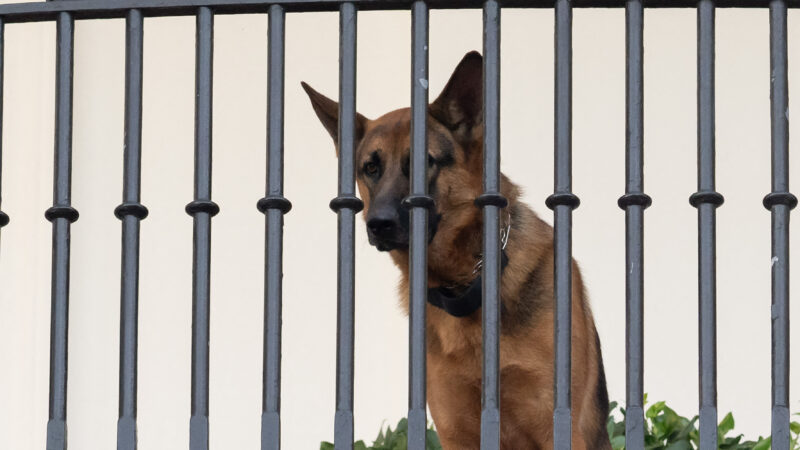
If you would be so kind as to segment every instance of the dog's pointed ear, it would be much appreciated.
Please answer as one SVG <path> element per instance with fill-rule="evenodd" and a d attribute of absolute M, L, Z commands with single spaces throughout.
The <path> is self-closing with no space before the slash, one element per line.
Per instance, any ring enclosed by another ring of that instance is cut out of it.
<path fill-rule="evenodd" d="M 338 124 L 339 104 L 315 90 L 306 83 L 301 81 L 301 85 L 307 94 L 315 112 L 322 124 L 331 136 L 337 148 L 338 155 Z M 355 122 L 355 126 L 356 142 L 360 141 L 363 137 L 366 126 L 368 120 L 360 114 L 356 113 Z"/>
<path fill-rule="evenodd" d="M 483 124 L 483 62 L 481 54 L 475 50 L 466 54 L 455 69 L 448 82 L 440 95 L 429 107 L 429 111 L 432 116 L 451 130 L 457 135 L 465 139 L 471 138 L 473 127 Z"/>

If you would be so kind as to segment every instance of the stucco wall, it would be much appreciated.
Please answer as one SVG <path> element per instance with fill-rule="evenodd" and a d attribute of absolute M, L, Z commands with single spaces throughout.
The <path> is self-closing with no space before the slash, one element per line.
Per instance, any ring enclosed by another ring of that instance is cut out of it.
<path fill-rule="evenodd" d="M 213 221 L 211 347 L 211 446 L 217 450 L 258 447 L 260 419 L 264 219 L 254 206 L 265 185 L 266 66 L 266 16 L 217 17 L 215 30 L 214 163 L 213 197 L 223 210 Z M 727 201 L 718 212 L 718 363 L 720 412 L 734 410 L 738 429 L 751 435 L 769 433 L 770 377 L 770 220 L 760 201 L 770 187 L 768 18 L 766 11 L 719 10 L 717 14 L 717 185 Z M 192 198 L 194 59 L 194 18 L 146 19 L 142 198 L 151 215 L 142 224 L 139 368 L 139 443 L 142 450 L 187 448 L 188 442 L 191 297 L 191 220 L 182 209 Z M 336 160 L 330 139 L 316 119 L 299 85 L 301 79 L 334 98 L 337 92 L 338 20 L 336 13 L 288 14 L 286 26 L 286 194 L 295 207 L 286 218 L 285 251 L 282 411 L 284 449 L 309 449 L 333 435 L 335 351 L 336 216 L 326 207 L 336 190 Z M 113 449 L 116 431 L 119 312 L 120 223 L 111 212 L 121 202 L 124 62 L 124 21 L 81 21 L 76 24 L 73 203 L 82 216 L 72 229 L 68 407 L 71 449 Z M 6 25 L 5 116 L 3 139 L 3 209 L 13 220 L 2 232 L 0 251 L 0 449 L 43 449 L 48 391 L 51 229 L 42 212 L 51 205 L 55 25 Z M 686 199 L 696 188 L 696 18 L 693 10 L 658 10 L 645 13 L 645 186 L 655 203 L 646 213 L 645 390 L 653 400 L 665 399 L 687 415 L 697 408 L 697 298 L 696 213 Z M 583 202 L 574 215 L 574 253 L 584 273 L 602 341 L 611 399 L 624 400 L 624 214 L 615 203 L 624 190 L 624 12 L 620 10 L 576 10 L 574 17 L 574 189 Z M 525 198 L 547 221 L 552 219 L 543 201 L 552 190 L 553 136 L 553 11 L 504 10 L 502 18 L 502 169 L 525 189 Z M 356 437 L 372 439 L 383 421 L 394 422 L 407 408 L 407 321 L 398 308 L 395 291 L 398 273 L 387 257 L 370 247 L 358 218 L 356 293 Z M 371 118 L 409 103 L 410 13 L 360 13 L 359 18 L 358 109 Z M 481 12 L 431 12 L 430 85 L 434 97 L 466 50 L 481 49 Z M 790 92 L 800 92 L 800 60 L 793 51 L 800 43 L 800 13 L 790 12 Z M 799 183 L 800 158 L 792 156 L 791 176 Z M 793 121 L 790 133 L 800 137 L 800 121 Z M 790 98 L 790 110 L 799 110 L 797 94 Z M 800 410 L 799 396 L 792 394 L 792 409 Z M 798 387 L 800 371 L 794 370 L 791 381 Z"/>

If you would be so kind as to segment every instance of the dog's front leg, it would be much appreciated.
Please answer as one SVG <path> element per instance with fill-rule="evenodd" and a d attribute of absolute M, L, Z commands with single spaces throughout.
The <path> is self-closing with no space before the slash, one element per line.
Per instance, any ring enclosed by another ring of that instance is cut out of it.
<path fill-rule="evenodd" d="M 429 358 L 428 373 L 428 402 L 434 423 L 444 450 L 478 450 L 480 446 L 480 415 L 481 411 L 480 388 L 480 379 L 467 380 L 455 374 L 444 365 L 438 364 Z"/>

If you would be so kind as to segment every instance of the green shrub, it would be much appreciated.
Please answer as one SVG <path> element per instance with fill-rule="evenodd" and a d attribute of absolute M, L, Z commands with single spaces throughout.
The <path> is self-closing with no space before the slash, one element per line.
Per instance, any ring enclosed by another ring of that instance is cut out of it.
<path fill-rule="evenodd" d="M 695 450 L 699 448 L 698 416 L 689 419 L 678 414 L 664 402 L 660 401 L 653 404 L 645 410 L 645 450 Z M 733 415 L 729 412 L 719 424 L 717 429 L 719 449 L 730 450 L 769 450 L 771 446 L 770 437 L 760 437 L 755 441 L 745 441 L 742 434 L 730 435 L 735 427 Z M 390 425 L 381 430 L 374 442 L 369 446 L 363 441 L 354 442 L 354 450 L 407 450 L 407 420 L 403 417 L 393 431 Z M 607 429 L 614 450 L 621 450 L 625 448 L 625 417 L 626 411 L 615 402 L 611 402 L 609 409 L 611 413 L 607 422 Z M 427 450 L 442 450 L 438 436 L 431 424 L 426 433 Z M 798 439 L 800 432 L 800 423 L 794 421 L 790 423 L 791 433 L 791 450 L 800 450 Z M 322 442 L 319 450 L 334 450 L 334 445 L 329 442 Z"/>
<path fill-rule="evenodd" d="M 378 436 L 371 446 L 367 446 L 364 441 L 360 440 L 354 443 L 354 450 L 407 450 L 407 418 L 402 418 L 393 431 L 389 425 L 385 430 L 381 430 Z M 427 450 L 443 450 L 436 432 L 431 424 L 426 432 L 426 446 Z M 334 445 L 329 442 L 322 442 L 319 450 L 334 450 Z"/>
<path fill-rule="evenodd" d="M 690 419 L 678 414 L 664 402 L 660 401 L 653 404 L 645 410 L 645 450 L 694 450 L 699 448 L 698 415 Z M 757 441 L 742 441 L 745 437 L 741 434 L 729 436 L 735 425 L 733 416 L 730 412 L 722 419 L 717 428 L 719 449 L 732 450 L 770 450 L 771 442 L 770 438 L 759 437 Z M 613 450 L 620 450 L 625 449 L 625 409 L 618 406 L 616 402 L 611 402 L 607 427 Z M 792 433 L 791 450 L 800 449 L 797 444 L 797 433 L 800 429 L 800 424 L 794 421 L 791 425 Z M 615 417 L 616 410 L 622 416 L 618 422 Z"/>

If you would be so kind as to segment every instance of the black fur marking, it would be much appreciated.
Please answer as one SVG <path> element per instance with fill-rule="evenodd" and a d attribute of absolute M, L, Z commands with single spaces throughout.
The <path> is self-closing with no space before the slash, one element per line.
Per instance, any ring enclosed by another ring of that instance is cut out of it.
<path fill-rule="evenodd" d="M 379 179 L 383 173 L 384 169 L 380 156 L 381 149 L 376 149 L 370 154 L 368 159 L 359 167 L 359 175 L 365 178 L 372 179 Z M 378 169 L 377 173 L 371 175 L 366 173 L 365 169 L 368 163 L 375 164 Z"/>
<path fill-rule="evenodd" d="M 439 172 L 440 171 L 437 171 L 431 170 L 432 174 L 428 183 L 428 194 L 432 196 L 436 200 L 437 196 L 438 191 L 436 182 L 438 178 Z"/>
<path fill-rule="evenodd" d="M 428 243 L 430 244 L 438 230 L 438 226 L 441 219 L 441 214 L 436 213 L 432 210 L 429 214 L 428 225 Z"/>
<path fill-rule="evenodd" d="M 452 165 L 455 163 L 454 156 L 454 150 L 453 143 L 445 135 L 440 133 L 436 133 L 436 142 L 438 146 L 441 153 L 436 159 L 436 164 L 441 168 L 447 167 Z"/>
<path fill-rule="evenodd" d="M 542 264 L 538 264 L 530 273 L 519 291 L 518 301 L 508 307 L 503 301 L 503 309 L 501 317 L 503 334 L 513 334 L 529 325 L 542 306 L 538 300 L 544 295 L 544 281 L 542 277 L 544 273 Z"/>
<path fill-rule="evenodd" d="M 393 200 L 392 205 L 397 209 L 399 217 L 399 224 L 402 230 L 406 233 L 408 233 L 410 229 L 410 214 L 408 209 L 401 206 L 402 198 L 398 198 Z"/>
<path fill-rule="evenodd" d="M 596 405 L 601 421 L 599 427 L 596 431 L 596 436 L 594 441 L 597 448 L 608 448 L 609 437 L 606 428 L 606 419 L 609 413 L 609 400 L 600 343 L 599 336 L 596 329 L 594 331 L 597 351 L 598 376 L 596 390 Z"/>

